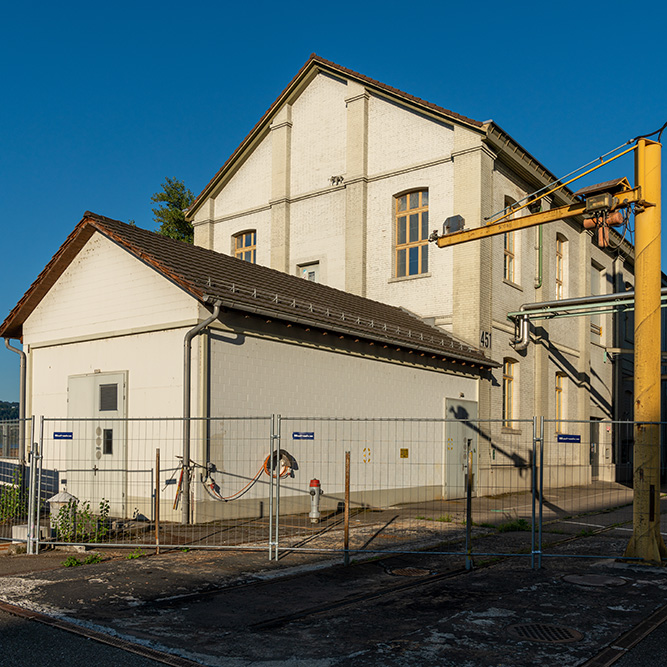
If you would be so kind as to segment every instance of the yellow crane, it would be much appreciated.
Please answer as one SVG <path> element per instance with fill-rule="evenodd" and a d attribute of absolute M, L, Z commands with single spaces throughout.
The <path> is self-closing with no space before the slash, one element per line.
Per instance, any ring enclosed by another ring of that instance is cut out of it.
<path fill-rule="evenodd" d="M 660 563 L 667 553 L 660 531 L 660 450 L 661 356 L 661 143 L 640 137 L 631 148 L 616 157 L 635 150 L 635 187 L 615 192 L 595 192 L 583 202 L 508 220 L 517 210 L 530 206 L 530 202 L 507 212 L 491 223 L 469 230 L 464 229 L 441 235 L 435 233 L 429 238 L 441 248 L 586 214 L 589 218 L 585 226 L 597 228 L 599 245 L 606 246 L 609 225 L 618 223 L 617 215 L 633 204 L 635 208 L 635 344 L 634 367 L 634 419 L 633 534 L 625 552 L 626 557 L 639 558 L 647 562 Z M 561 184 L 543 195 L 547 195 L 566 184 Z"/>

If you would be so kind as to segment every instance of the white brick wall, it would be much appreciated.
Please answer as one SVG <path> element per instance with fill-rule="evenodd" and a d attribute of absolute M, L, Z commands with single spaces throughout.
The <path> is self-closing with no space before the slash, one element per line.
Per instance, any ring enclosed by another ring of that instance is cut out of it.
<path fill-rule="evenodd" d="M 323 75 L 318 75 L 294 103 L 292 109 L 292 156 L 291 167 L 292 171 L 291 192 L 292 197 L 329 187 L 330 176 L 345 174 L 346 132 L 345 97 L 347 92 L 347 85 Z"/>
<path fill-rule="evenodd" d="M 320 282 L 339 289 L 345 289 L 345 246 L 344 229 L 345 207 L 345 191 L 340 189 L 322 195 L 297 201 L 292 204 L 290 212 L 290 272 L 295 275 L 297 264 L 315 261 L 320 262 Z"/>
<path fill-rule="evenodd" d="M 215 219 L 228 216 L 232 213 L 251 210 L 256 207 L 266 205 L 271 195 L 271 136 L 266 136 L 250 155 L 241 168 L 231 178 L 215 199 Z"/>
<path fill-rule="evenodd" d="M 371 96 L 369 106 L 368 170 L 370 175 L 402 169 L 408 165 L 427 162 L 450 155 L 453 149 L 454 133 L 451 127 L 424 117 L 379 98 Z"/>

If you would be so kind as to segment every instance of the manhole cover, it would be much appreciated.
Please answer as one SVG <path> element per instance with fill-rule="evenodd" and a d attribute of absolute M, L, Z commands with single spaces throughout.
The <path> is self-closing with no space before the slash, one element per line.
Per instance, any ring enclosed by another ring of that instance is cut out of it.
<path fill-rule="evenodd" d="M 427 576 L 431 574 L 430 570 L 424 568 L 412 567 L 401 568 L 394 569 L 390 572 L 394 575 L 410 577 L 414 577 Z"/>
<path fill-rule="evenodd" d="M 624 578 L 592 574 L 581 575 L 574 574 L 564 576 L 563 580 L 569 583 L 585 586 L 594 587 L 612 587 L 625 585 L 627 582 Z"/>
<path fill-rule="evenodd" d="M 514 637 L 523 640 L 547 643 L 563 643 L 579 641 L 584 637 L 581 633 L 568 627 L 550 624 L 518 624 L 507 627 L 508 633 Z"/>

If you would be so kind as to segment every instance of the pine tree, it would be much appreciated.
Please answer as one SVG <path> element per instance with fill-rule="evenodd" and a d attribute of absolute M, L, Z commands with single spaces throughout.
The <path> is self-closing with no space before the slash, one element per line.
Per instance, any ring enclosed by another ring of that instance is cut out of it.
<path fill-rule="evenodd" d="M 167 237 L 193 244 L 193 226 L 185 220 L 185 210 L 192 204 L 195 198 L 194 194 L 185 186 L 183 181 L 167 177 L 162 185 L 162 191 L 156 193 L 151 197 L 151 201 L 162 205 L 152 209 L 155 222 L 160 225 L 158 233 Z"/>

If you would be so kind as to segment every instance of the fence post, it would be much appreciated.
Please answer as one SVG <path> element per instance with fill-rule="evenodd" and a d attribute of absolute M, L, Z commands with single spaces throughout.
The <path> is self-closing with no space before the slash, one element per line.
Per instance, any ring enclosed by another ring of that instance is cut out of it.
<path fill-rule="evenodd" d="M 155 485 L 155 506 L 154 510 L 155 518 L 155 541 L 156 547 L 155 552 L 157 556 L 160 552 L 159 528 L 160 518 L 160 448 L 156 448 L 156 459 L 155 466 L 156 464 Z"/>
<path fill-rule="evenodd" d="M 466 437 L 466 528 L 466 562 L 465 564 L 466 570 L 471 570 L 473 566 L 472 555 L 472 493 L 473 453 L 471 449 L 471 440 Z"/>
<path fill-rule="evenodd" d="M 537 417 L 534 415 L 533 420 L 532 464 L 531 478 L 532 496 L 532 509 L 531 532 L 531 568 L 535 570 L 536 540 L 536 525 L 537 519 L 536 512 L 537 490 L 537 442 L 538 438 L 537 429 Z M 540 496 L 539 502 L 542 501 Z"/>
<path fill-rule="evenodd" d="M 275 465 L 273 458 L 269 467 L 271 471 L 271 479 L 275 478 L 276 482 L 275 486 L 276 492 L 275 519 L 275 546 L 274 544 L 275 561 L 279 561 L 279 537 L 280 515 L 280 482 L 281 478 L 280 474 L 281 450 L 281 415 L 277 415 L 277 432 L 275 436 L 277 447 L 275 457 Z"/>
<path fill-rule="evenodd" d="M 539 463 L 539 519 L 538 542 L 538 569 L 541 569 L 542 565 L 542 539 L 543 519 L 544 485 L 543 487 L 544 453 L 544 416 L 540 416 L 540 437 L 539 442 L 540 446 L 539 451 L 540 456 Z"/>
<path fill-rule="evenodd" d="M 349 529 L 350 507 L 350 464 L 351 454 L 349 450 L 345 452 L 345 496 L 344 519 L 344 565 L 349 567 Z"/>

